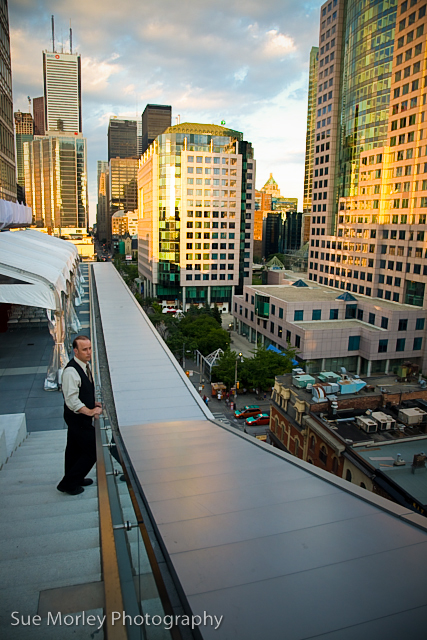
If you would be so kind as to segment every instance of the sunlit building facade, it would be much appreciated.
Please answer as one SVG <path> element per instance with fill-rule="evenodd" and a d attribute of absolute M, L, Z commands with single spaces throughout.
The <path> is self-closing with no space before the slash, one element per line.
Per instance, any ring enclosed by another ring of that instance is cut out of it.
<path fill-rule="evenodd" d="M 12 201 L 16 201 L 16 179 L 15 150 L 13 118 L 12 84 L 10 50 L 8 4 L 7 0 L 0 0 L 0 38 L 2 45 L 0 48 L 0 76 L 1 80 L 0 87 L 0 194 L 1 199 Z"/>
<path fill-rule="evenodd" d="M 251 282 L 251 274 L 255 179 L 255 161 L 251 144 L 244 141 L 241 133 L 220 126 L 185 123 L 171 127 L 158 137 L 141 158 L 138 174 L 138 206 L 139 210 L 138 239 L 139 272 L 145 283 L 145 294 L 163 299 L 179 299 L 185 308 L 191 304 L 217 304 L 224 309 L 230 309 L 233 293 L 243 289 L 243 284 Z"/>
<path fill-rule="evenodd" d="M 115 158 L 110 160 L 109 165 L 109 210 L 110 216 L 119 210 L 126 211 L 135 210 L 138 206 L 137 187 L 138 159 Z"/>
<path fill-rule="evenodd" d="M 312 47 L 310 52 L 309 69 L 308 103 L 307 116 L 306 145 L 304 182 L 303 209 L 303 213 L 311 213 L 312 195 L 314 159 L 316 121 L 317 87 L 318 63 L 318 47 Z"/>
<path fill-rule="evenodd" d="M 427 274 L 426 255 L 427 176 L 425 110 L 426 5 L 412 0 L 364 3 L 333 1 L 322 5 L 319 51 L 318 102 L 309 263 L 309 278 L 314 282 L 345 291 L 401 305 L 427 308 L 426 278 Z M 412 341 L 403 334 L 399 344 L 403 357 L 413 357 Z M 425 350 L 425 337 L 417 341 L 417 350 Z"/>
<path fill-rule="evenodd" d="M 82 131 L 81 90 L 81 63 L 80 54 L 62 53 L 43 51 L 45 126 L 45 131 L 58 131 L 78 133 Z"/>
<path fill-rule="evenodd" d="M 33 211 L 33 222 L 39 227 L 45 227 L 52 231 L 66 227 L 79 228 L 86 228 L 88 223 L 87 169 L 86 164 L 86 140 L 82 135 L 65 134 L 51 136 L 37 137 L 31 142 L 24 143 L 24 157 L 25 185 L 27 204 Z"/>
<path fill-rule="evenodd" d="M 17 182 L 21 187 L 25 188 L 24 159 L 24 155 L 23 146 L 24 142 L 31 142 L 34 137 L 34 122 L 31 114 L 19 111 L 14 113 L 15 127 L 16 155 L 17 173 Z"/>
<path fill-rule="evenodd" d="M 98 190 L 97 211 L 97 236 L 102 243 L 111 244 L 111 225 L 109 222 L 109 199 L 108 195 L 109 175 L 109 163 L 106 161 L 97 161 L 97 186 Z"/>

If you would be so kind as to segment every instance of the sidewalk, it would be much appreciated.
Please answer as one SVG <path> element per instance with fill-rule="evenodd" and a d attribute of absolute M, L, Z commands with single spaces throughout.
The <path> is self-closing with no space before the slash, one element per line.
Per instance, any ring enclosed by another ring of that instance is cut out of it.
<path fill-rule="evenodd" d="M 230 333 L 231 339 L 230 349 L 237 352 L 237 353 L 241 352 L 245 358 L 253 357 L 254 354 L 252 353 L 255 349 L 256 345 L 249 342 L 247 338 L 238 334 L 236 331 L 232 330 Z M 228 331 L 229 329 L 229 324 L 233 322 L 233 316 L 230 314 L 226 314 L 222 313 L 222 328 Z"/>

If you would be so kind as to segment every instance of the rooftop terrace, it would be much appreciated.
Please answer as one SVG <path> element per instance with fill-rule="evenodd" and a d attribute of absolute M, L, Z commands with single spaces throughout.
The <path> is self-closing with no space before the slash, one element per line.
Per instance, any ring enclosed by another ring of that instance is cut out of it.
<path fill-rule="evenodd" d="M 425 518 L 258 441 L 236 429 L 214 420 L 110 262 L 94 264 L 91 290 L 97 306 L 91 315 L 97 317 L 107 361 L 101 363 L 104 379 L 110 377 L 111 392 L 102 382 L 106 396 L 110 392 L 123 445 L 133 491 L 139 496 L 146 510 L 143 517 L 156 553 L 161 554 L 172 581 L 166 583 L 168 591 L 178 594 L 179 601 L 172 599 L 174 610 L 223 617 L 219 627 L 201 626 L 193 632 L 180 628 L 181 637 L 223 640 L 236 639 L 300 640 L 314 638 L 342 640 L 407 637 L 424 632 L 427 609 L 427 528 Z M 147 581 L 142 587 L 141 611 L 153 611 L 147 588 Z M 14 570 L 17 581 L 26 584 L 26 560 Z M 94 627 L 79 628 L 80 638 L 90 638 Z M 4 606 L 4 621 L 15 605 L 11 597 Z M 82 499 L 58 496 L 64 505 Z M 56 561 L 45 554 L 45 565 L 50 566 Z M 41 579 L 32 586 L 46 589 Z M 42 502 L 37 509 L 41 513 L 48 508 Z M 58 497 L 53 480 L 50 492 Z M 24 480 L 30 493 L 31 480 Z M 55 395 L 43 391 L 45 399 Z M 7 621 L 2 630 L 8 633 Z M 65 606 L 65 593 L 60 601 Z M 11 571 L 5 563 L 2 568 Z"/>

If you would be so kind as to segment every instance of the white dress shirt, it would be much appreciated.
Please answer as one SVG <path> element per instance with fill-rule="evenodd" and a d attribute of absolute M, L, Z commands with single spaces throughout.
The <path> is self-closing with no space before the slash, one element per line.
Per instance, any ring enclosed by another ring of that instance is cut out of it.
<path fill-rule="evenodd" d="M 64 369 L 62 377 L 62 390 L 65 402 L 68 408 L 75 413 L 79 413 L 80 409 L 85 406 L 79 398 L 79 393 L 81 385 L 81 379 L 79 374 L 74 367 L 68 367 Z M 74 356 L 75 362 L 82 368 L 84 373 L 86 374 L 87 363 L 80 360 Z"/>

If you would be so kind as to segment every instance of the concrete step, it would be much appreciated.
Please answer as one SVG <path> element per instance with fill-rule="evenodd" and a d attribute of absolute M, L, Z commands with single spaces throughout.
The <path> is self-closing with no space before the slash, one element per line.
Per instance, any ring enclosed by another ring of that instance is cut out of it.
<path fill-rule="evenodd" d="M 18 587 L 22 582 L 25 575 L 25 586 L 33 584 L 40 590 L 92 581 L 97 581 L 101 579 L 100 566 L 100 548 L 91 548 L 72 551 L 64 550 L 58 553 L 52 553 L 47 561 L 45 555 L 4 560 L 0 562 L 0 572 L 2 576 L 2 588 Z"/>
<path fill-rule="evenodd" d="M 49 556 L 55 553 L 61 553 L 65 549 L 68 551 L 76 551 L 84 549 L 94 549 L 99 547 L 99 530 L 97 526 L 76 531 L 66 531 L 48 532 L 34 536 L 30 536 L 20 537 L 18 531 L 15 537 L 3 540 L 1 544 L 1 557 L 9 560 L 21 558 L 29 558 L 37 556 Z"/>
<path fill-rule="evenodd" d="M 57 513 L 63 513 L 69 515 L 73 515 L 77 518 L 84 513 L 90 513 L 97 512 L 98 508 L 98 502 L 96 492 L 93 497 L 85 497 L 86 492 L 92 495 L 93 487 L 88 487 L 83 494 L 72 496 L 58 492 L 53 486 L 52 493 L 58 493 L 61 500 L 55 502 L 44 504 L 42 510 L 40 505 L 35 505 L 19 506 L 15 509 L 9 511 L 8 518 L 10 522 L 25 522 L 29 523 L 38 520 L 46 520 L 59 514 Z"/>
<path fill-rule="evenodd" d="M 0 494 L 0 509 L 4 518 L 7 513 L 7 508 L 11 509 L 15 512 L 18 507 L 44 506 L 49 504 L 63 504 L 64 498 L 64 494 L 58 491 L 53 484 L 46 487 L 44 485 L 39 487 L 36 493 L 29 491 L 23 491 L 22 493 L 6 494 Z M 96 484 L 86 487 L 84 494 L 81 494 L 84 499 L 93 499 L 97 494 Z M 73 496 L 68 496 L 71 500 Z"/>
<path fill-rule="evenodd" d="M 2 542 L 11 538 L 43 535 L 49 532 L 60 532 L 75 531 L 77 536 L 83 530 L 99 526 L 98 515 L 97 511 L 92 510 L 85 513 L 79 513 L 77 517 L 75 513 L 65 514 L 59 512 L 56 516 L 44 517 L 42 516 L 36 520 L 30 521 L 27 519 L 21 522 L 9 519 L 6 521 L 2 520 L 0 523 L 0 550 Z"/>

